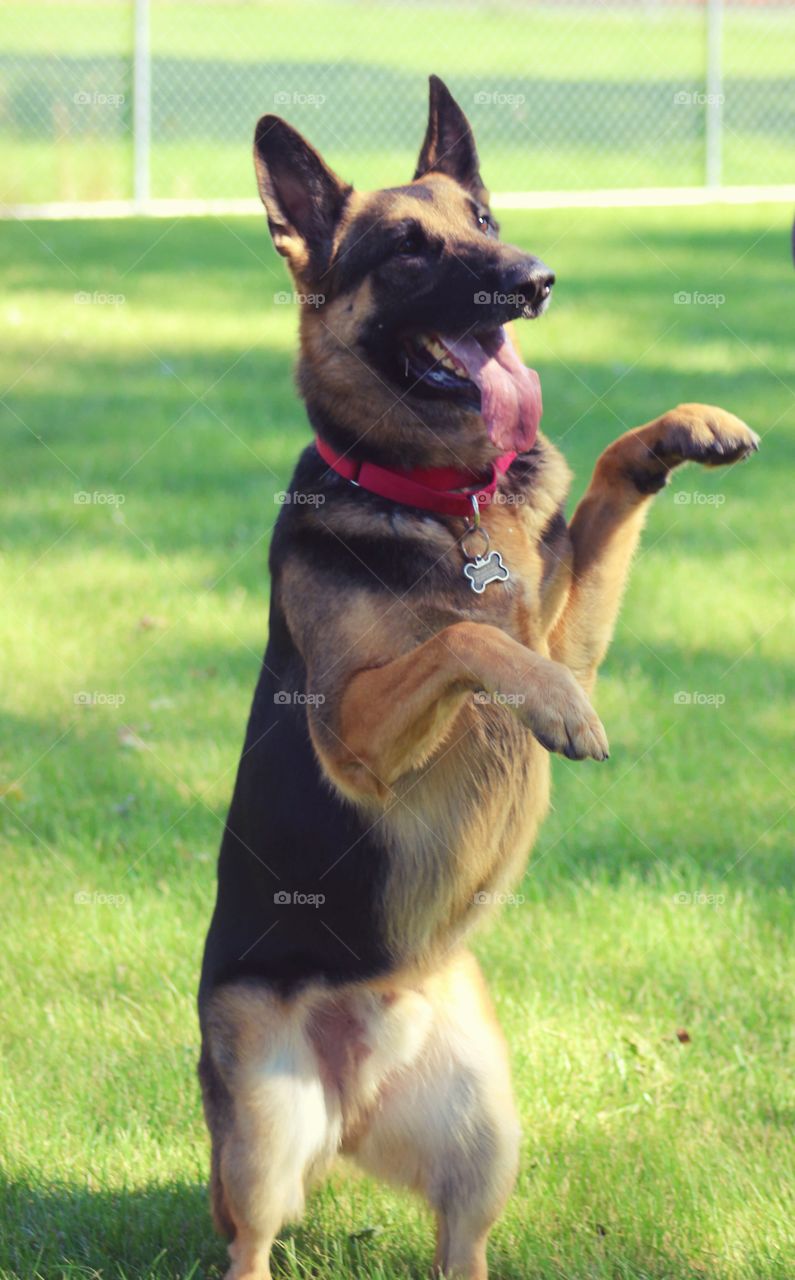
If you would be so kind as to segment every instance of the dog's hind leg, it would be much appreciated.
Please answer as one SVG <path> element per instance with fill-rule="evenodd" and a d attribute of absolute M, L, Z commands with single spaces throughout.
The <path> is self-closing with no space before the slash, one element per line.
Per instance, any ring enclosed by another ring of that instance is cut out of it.
<path fill-rule="evenodd" d="M 299 1218 L 303 1212 L 306 1188 L 311 1178 L 322 1170 L 339 1147 L 341 1122 L 338 1103 L 323 1085 L 315 1052 L 306 1031 L 307 1013 L 299 1001 L 289 1004 L 256 985 L 237 985 L 220 990 L 211 997 L 203 1019 L 205 1036 L 200 1074 L 213 1147 L 211 1189 L 215 1222 L 231 1240 L 228 1280 L 270 1280 L 269 1256 L 276 1234 L 285 1222 Z"/>
<path fill-rule="evenodd" d="M 213 1223 L 220 1234 L 231 1240 L 235 1232 L 234 1224 L 230 1215 L 220 1171 L 220 1157 L 225 1138 L 233 1123 L 232 1099 L 205 1043 L 202 1048 L 198 1069 L 204 1113 L 211 1140 L 210 1200 Z"/>
<path fill-rule="evenodd" d="M 351 1154 L 368 1172 L 421 1192 L 433 1210 L 437 1221 L 437 1243 L 433 1274 L 455 1280 L 486 1280 L 486 1239 L 513 1186 L 518 1160 L 519 1128 L 512 1097 L 506 1047 L 475 959 L 462 952 L 448 967 L 421 988 L 432 1007 L 432 1018 L 423 1047 L 413 1062 L 387 1077 L 368 1126 Z"/>

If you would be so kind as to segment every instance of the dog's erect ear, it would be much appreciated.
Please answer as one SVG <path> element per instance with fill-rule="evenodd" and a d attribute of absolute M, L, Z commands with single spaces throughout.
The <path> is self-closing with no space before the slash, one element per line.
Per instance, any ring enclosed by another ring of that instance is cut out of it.
<path fill-rule="evenodd" d="M 432 74 L 430 81 L 429 118 L 425 137 L 414 176 L 414 180 L 432 172 L 442 173 L 454 179 L 476 198 L 486 202 L 487 196 L 479 171 L 479 161 L 472 131 L 467 118 L 441 79 Z"/>
<path fill-rule="evenodd" d="M 275 115 L 264 115 L 257 123 L 254 141 L 254 160 L 260 195 L 266 210 L 269 226 L 277 251 L 286 257 L 296 275 L 321 274 L 328 264 L 336 224 L 352 188 L 340 180 L 326 165 L 318 153 L 294 128 Z"/>

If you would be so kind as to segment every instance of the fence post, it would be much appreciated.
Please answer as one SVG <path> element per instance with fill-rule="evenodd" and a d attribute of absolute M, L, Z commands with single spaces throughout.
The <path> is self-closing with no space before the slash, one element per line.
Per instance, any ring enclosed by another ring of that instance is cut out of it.
<path fill-rule="evenodd" d="M 721 186 L 722 178 L 723 73 L 722 66 L 723 23 L 723 0 L 707 0 L 705 130 L 705 182 L 708 187 L 715 188 Z"/>
<path fill-rule="evenodd" d="M 151 104 L 151 74 L 150 11 L 149 0 L 134 0 L 133 96 L 133 197 L 135 210 L 139 213 L 145 212 L 150 198 Z"/>

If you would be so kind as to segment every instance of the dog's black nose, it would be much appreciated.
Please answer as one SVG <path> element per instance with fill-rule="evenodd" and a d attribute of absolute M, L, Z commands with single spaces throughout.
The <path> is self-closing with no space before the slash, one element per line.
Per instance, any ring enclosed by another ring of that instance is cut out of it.
<path fill-rule="evenodd" d="M 555 281 L 555 273 L 539 260 L 535 259 L 513 265 L 509 275 L 509 279 L 506 283 L 508 291 L 517 295 L 517 304 L 519 308 L 537 310 L 548 298 Z"/>

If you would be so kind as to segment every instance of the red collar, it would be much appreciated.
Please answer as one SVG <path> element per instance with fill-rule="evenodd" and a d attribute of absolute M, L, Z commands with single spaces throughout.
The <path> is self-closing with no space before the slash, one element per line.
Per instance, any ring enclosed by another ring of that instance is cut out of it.
<path fill-rule="evenodd" d="M 517 456 L 515 452 L 503 453 L 492 463 L 491 478 L 487 484 L 477 484 L 482 477 L 469 471 L 445 467 L 397 471 L 368 462 L 358 462 L 333 450 L 329 444 L 316 435 L 315 444 L 320 455 L 330 468 L 349 481 L 383 498 L 443 515 L 469 517 L 473 511 L 473 498 L 481 508 L 490 503 L 496 491 L 501 474 L 507 471 Z"/>

